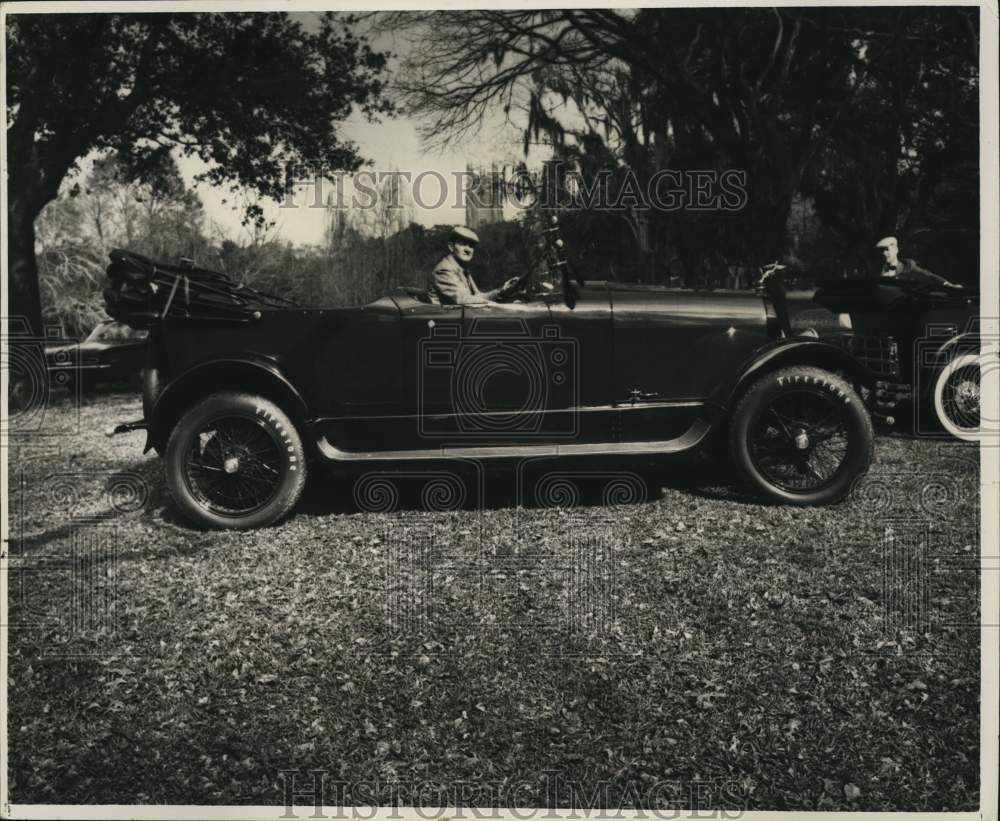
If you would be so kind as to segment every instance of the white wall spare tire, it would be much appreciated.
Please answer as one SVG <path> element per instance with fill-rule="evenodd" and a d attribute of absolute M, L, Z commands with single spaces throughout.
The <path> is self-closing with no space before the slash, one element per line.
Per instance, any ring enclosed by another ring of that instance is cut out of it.
<path fill-rule="evenodd" d="M 943 429 L 957 439 L 974 442 L 981 438 L 981 370 L 986 357 L 978 353 L 967 352 L 956 357 L 939 373 L 934 383 L 933 394 L 933 406 L 936 418 Z"/>

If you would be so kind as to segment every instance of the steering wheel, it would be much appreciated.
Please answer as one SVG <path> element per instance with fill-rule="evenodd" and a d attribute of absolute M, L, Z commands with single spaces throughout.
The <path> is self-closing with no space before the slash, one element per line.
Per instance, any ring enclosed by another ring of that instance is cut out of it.
<path fill-rule="evenodd" d="M 526 288 L 532 277 L 532 272 L 530 269 L 518 277 L 514 284 L 508 289 L 497 295 L 498 297 L 502 297 L 502 301 L 512 301 L 514 296 L 526 291 Z"/>

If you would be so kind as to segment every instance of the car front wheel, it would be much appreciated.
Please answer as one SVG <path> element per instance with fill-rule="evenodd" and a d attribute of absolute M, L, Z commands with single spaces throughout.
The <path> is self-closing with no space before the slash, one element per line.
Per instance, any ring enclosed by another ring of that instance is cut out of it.
<path fill-rule="evenodd" d="M 782 369 L 762 376 L 742 397 L 733 414 L 730 430 L 730 443 L 735 463 L 748 483 L 769 499 L 792 505 L 821 505 L 836 502 L 848 493 L 856 479 L 867 470 L 872 458 L 874 438 L 871 420 L 859 397 L 844 379 L 820 368 L 800 366 Z"/>
<path fill-rule="evenodd" d="M 184 515 L 194 522 L 211 528 L 250 529 L 270 524 L 290 512 L 300 497 L 306 481 L 305 453 L 300 436 L 293 423 L 279 406 L 263 397 L 237 392 L 220 392 L 207 397 L 192 407 L 180 418 L 169 439 L 165 456 L 167 480 L 172 496 Z"/>

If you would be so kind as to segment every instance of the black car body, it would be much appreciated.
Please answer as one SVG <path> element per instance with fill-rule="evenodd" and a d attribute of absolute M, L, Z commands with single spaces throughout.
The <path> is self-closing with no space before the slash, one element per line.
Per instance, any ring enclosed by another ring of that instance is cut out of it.
<path fill-rule="evenodd" d="M 108 307 L 126 317 L 131 310 L 152 328 L 146 377 L 146 418 L 132 427 L 147 427 L 147 446 L 165 455 L 172 490 L 187 514 L 209 525 L 234 527 L 255 526 L 285 513 L 291 504 L 242 510 L 233 489 L 226 504 L 213 503 L 208 485 L 237 481 L 255 448 L 266 449 L 269 440 L 294 459 L 292 472 L 301 476 L 311 462 L 400 462 L 440 458 L 509 458 L 536 454 L 650 456 L 690 451 L 719 434 L 729 437 L 743 474 L 765 495 L 787 503 L 825 503 L 842 497 L 871 460 L 871 421 L 851 386 L 874 383 L 875 376 L 840 347 L 812 337 L 791 335 L 781 301 L 763 293 L 699 291 L 563 279 L 561 288 L 547 290 L 525 276 L 518 297 L 508 304 L 434 305 L 424 292 L 401 288 L 366 306 L 338 309 L 303 309 L 258 302 L 231 288 L 243 303 L 226 316 L 170 300 L 156 312 L 137 295 L 127 303 L 118 298 L 128 287 L 120 271 Z M 267 466 L 256 466 L 240 491 L 258 502 L 249 486 L 288 471 L 287 459 L 275 457 Z M 820 445 L 835 441 L 839 450 L 834 468 L 818 468 Z M 243 420 L 220 432 L 220 418 Z"/>
<path fill-rule="evenodd" d="M 477 307 L 427 304 L 400 290 L 365 306 L 345 309 L 265 310 L 246 324 L 225 325 L 213 320 L 168 319 L 154 332 L 150 350 L 163 388 L 149 418 L 148 446 L 164 448 L 176 414 L 209 387 L 253 388 L 281 398 L 305 426 L 322 454 L 354 461 L 376 455 L 435 455 L 441 448 L 558 446 L 565 452 L 590 452 L 630 445 L 660 452 L 693 443 L 725 414 L 734 394 L 761 369 L 797 364 L 818 364 L 868 379 L 868 374 L 839 348 L 812 338 L 779 338 L 776 319 L 767 302 L 756 294 L 687 291 L 590 281 L 576 290 L 576 306 L 569 310 L 560 295 L 509 305 Z M 486 369 L 488 378 L 481 387 L 475 384 L 477 366 Z"/>
<path fill-rule="evenodd" d="M 72 390 L 89 388 L 100 382 L 137 381 L 147 357 L 146 346 L 148 331 L 144 329 L 135 329 L 111 319 L 99 323 L 81 343 L 73 344 L 47 345 L 45 349 L 46 363 L 51 385 L 64 386 Z"/>

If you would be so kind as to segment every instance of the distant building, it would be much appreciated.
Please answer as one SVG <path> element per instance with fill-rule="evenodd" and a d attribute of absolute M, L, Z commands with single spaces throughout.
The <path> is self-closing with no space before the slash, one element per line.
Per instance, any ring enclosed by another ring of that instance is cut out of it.
<path fill-rule="evenodd" d="M 467 172 L 470 176 L 465 206 L 466 212 L 466 224 L 474 230 L 484 225 L 504 221 L 505 190 L 504 175 L 494 162 L 489 170 L 477 169 L 467 166 Z"/>

